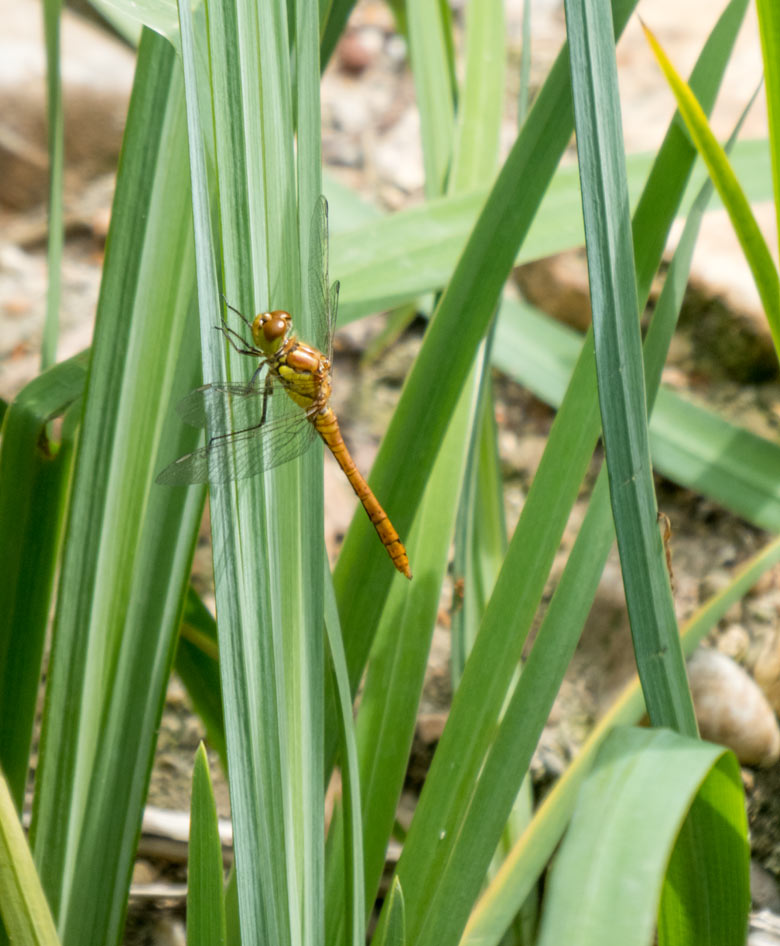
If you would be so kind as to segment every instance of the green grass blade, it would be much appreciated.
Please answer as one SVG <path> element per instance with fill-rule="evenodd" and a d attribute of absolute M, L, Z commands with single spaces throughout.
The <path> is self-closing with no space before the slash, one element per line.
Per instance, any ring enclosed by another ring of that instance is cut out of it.
<path fill-rule="evenodd" d="M 502 485 L 491 377 L 489 369 L 495 327 L 491 327 L 491 337 L 486 347 L 478 394 L 478 415 L 472 429 L 456 527 L 454 564 L 455 588 L 452 610 L 450 667 L 454 690 L 457 686 L 506 552 L 507 536 L 503 505 Z"/>
<path fill-rule="evenodd" d="M 712 133 L 702 109 L 690 89 L 676 71 L 651 32 L 645 27 L 646 36 L 674 94 L 690 134 L 710 173 L 727 210 L 753 276 L 769 325 L 776 351 L 780 352 L 780 279 L 776 265 L 756 221 L 744 192 L 722 148 Z"/>
<path fill-rule="evenodd" d="M 397 877 L 392 880 L 387 909 L 388 920 L 374 946 L 405 946 L 406 942 L 404 899 L 402 889 Z"/>
<path fill-rule="evenodd" d="M 582 625 L 587 616 L 606 555 L 614 540 L 606 477 L 601 475 L 594 488 L 583 524 L 522 673 L 501 721 L 499 732 L 491 747 L 484 771 L 489 777 L 480 792 L 492 796 L 489 805 L 504 812 L 508 808 L 526 769 L 577 643 Z M 534 886 L 536 876 L 529 883 L 507 887 L 504 878 L 507 870 L 506 861 L 486 895 L 487 902 L 480 901 L 463 934 L 462 944 L 498 944 Z M 497 829 L 483 815 L 481 829 L 485 832 Z M 516 861 L 511 851 L 507 860 L 513 867 Z"/>
<path fill-rule="evenodd" d="M 466 13 L 466 73 L 459 101 L 453 145 L 452 165 L 448 182 L 448 192 L 463 192 L 477 187 L 494 173 L 497 161 L 505 75 L 505 22 L 503 4 L 498 0 L 468 6 Z"/>
<path fill-rule="evenodd" d="M 321 42 L 320 49 L 321 71 L 324 71 L 340 38 L 352 9 L 356 0 L 320 0 L 319 6 L 320 10 L 320 30 Z"/>
<path fill-rule="evenodd" d="M 495 782 L 502 786 L 516 784 L 531 753 L 518 753 L 518 742 L 526 738 L 533 745 L 544 724 L 590 608 L 607 555 L 614 539 L 605 471 L 601 470 L 586 516 L 564 572 L 544 617 L 521 680 L 503 716 L 500 734 L 491 750 L 491 756 L 500 762 Z M 702 190 L 683 232 L 648 333 L 645 355 L 649 388 L 647 401 L 652 404 L 668 346 L 683 297 L 695 241 L 711 187 L 708 182 Z M 504 891 L 489 895 L 489 902 L 470 920 L 463 942 L 497 943 L 523 902 L 530 885 L 507 884 L 502 876 L 496 886 Z M 507 787 L 503 790 L 504 804 L 508 804 L 512 794 Z M 501 807 L 494 794 L 492 804 Z M 512 773 L 508 762 L 513 759 Z M 481 783 L 489 781 L 483 776 Z"/>
<path fill-rule="evenodd" d="M 49 145 L 48 279 L 46 314 L 42 343 L 41 364 L 43 369 L 48 368 L 56 359 L 61 291 L 61 268 L 64 231 L 63 189 L 64 149 L 64 123 L 62 107 L 62 89 L 60 69 L 60 17 L 62 5 L 61 0 L 47 0 L 43 4 L 47 67 L 47 102 Z"/>
<path fill-rule="evenodd" d="M 138 41 L 133 35 L 133 23 L 140 27 L 145 26 L 166 38 L 180 51 L 179 28 L 176 0 L 94 0 L 94 5 L 118 30 L 129 42 Z"/>
<path fill-rule="evenodd" d="M 780 456 L 780 448 L 776 442 L 770 441 L 726 421 L 715 414 L 663 390 L 659 394 L 659 403 L 651 430 L 651 443 L 656 469 L 677 483 L 702 493 L 761 528 L 777 531 L 780 526 L 780 500 L 776 472 Z"/>
<path fill-rule="evenodd" d="M 737 760 L 721 747 L 692 740 L 664 730 L 617 729 L 608 737 L 582 790 L 572 822 L 551 873 L 539 941 L 540 946 L 563 943 L 641 946 L 651 941 L 669 857 L 674 880 L 680 885 L 679 869 L 686 865 L 710 894 L 711 925 L 697 917 L 699 938 L 661 938 L 667 942 L 708 942 L 725 944 L 739 942 L 745 933 L 749 900 L 747 887 L 748 855 L 743 793 Z M 690 850 L 686 829 L 680 830 L 690 811 L 693 823 L 703 810 L 708 811 L 710 834 L 701 838 L 707 849 L 699 848 L 695 868 L 685 859 Z"/>
<path fill-rule="evenodd" d="M 532 50 L 531 45 L 531 0 L 524 0 L 523 7 L 520 78 L 520 88 L 518 96 L 518 122 L 520 126 L 525 120 L 528 112 L 530 91 L 531 61 Z"/>
<path fill-rule="evenodd" d="M 235 868 L 235 863 L 229 875 L 225 890 L 226 931 L 227 930 L 226 940 L 227 946 L 241 946 L 242 940 L 240 929 L 238 895 Z"/>
<path fill-rule="evenodd" d="M 83 392 L 86 374 L 86 358 L 81 354 L 34 379 L 17 397 L 5 415 L 0 443 L 0 557 L 4 564 L 4 579 L 0 586 L 0 668 L 0 763 L 17 807 L 21 809 L 28 774 L 33 725 L 38 699 L 42 657 L 58 554 L 75 436 L 75 415 L 79 409 L 73 406 Z M 50 421 L 68 411 L 67 419 L 62 426 L 60 443 L 53 443 L 48 432 Z"/>
<path fill-rule="evenodd" d="M 327 937 L 328 942 L 344 942 L 353 946 L 364 946 L 366 939 L 366 911 L 364 871 L 364 851 L 360 775 L 352 707 L 352 699 L 335 598 L 329 572 L 326 576 L 326 629 L 331 666 L 339 706 L 341 775 L 343 790 L 340 825 L 335 842 L 343 844 L 343 861 L 336 859 L 344 866 L 340 878 L 344 883 L 344 894 L 338 905 L 343 911 L 339 919 L 347 932 L 344 938 Z"/>
<path fill-rule="evenodd" d="M 430 636 L 422 628 L 432 631 L 453 523 L 452 519 L 462 467 L 462 445 L 473 411 L 470 380 L 464 388 L 454 417 L 406 543 L 417 577 L 411 590 L 395 585 L 382 617 L 364 691 L 358 728 L 361 747 L 366 848 L 366 896 L 370 903 L 376 893 L 414 729 L 414 711 L 419 699 Z M 472 177 L 492 175 L 495 166 L 498 119 L 493 130 L 490 116 L 477 116 L 476 104 L 497 91 L 496 82 L 501 82 L 502 69 L 484 69 L 485 61 L 503 61 L 502 11 L 490 4 L 477 8 L 469 25 L 469 58 L 456 137 L 459 168 L 448 181 L 451 189 L 466 187 Z M 451 55 L 446 27 L 429 5 L 409 22 L 418 44 L 431 37 L 420 26 L 420 19 L 425 13 L 437 20 L 437 37 L 446 55 Z M 444 79 L 445 65 L 434 78 L 424 73 L 417 84 L 433 98 L 436 89 L 452 107 Z M 336 867 L 329 872 L 328 904 L 338 923 L 339 893 L 332 888 Z M 338 935 L 331 919 L 327 939 L 334 942 Z M 430 109 L 423 114 L 424 123 L 436 120 Z M 385 748 L 379 757 L 372 748 L 380 742 Z M 476 131 L 480 117 L 483 121 L 481 137 Z"/>
<path fill-rule="evenodd" d="M 194 536 L 201 505 L 198 493 L 170 497 L 153 487 L 160 443 L 185 449 L 194 439 L 163 419 L 169 396 L 180 396 L 193 382 L 191 340 L 182 332 L 192 295 L 192 250 L 180 90 L 175 81 L 173 52 L 168 44 L 149 34 L 142 45 L 120 166 L 66 528 L 32 823 L 33 850 L 65 943 L 113 942 L 121 932 L 134 850 L 154 748 L 155 732 L 169 671 L 192 551 L 191 538 L 178 539 L 183 522 L 185 535 Z"/>
<path fill-rule="evenodd" d="M 633 226 L 637 272 L 637 294 L 641 304 L 647 300 L 660 256 L 666 243 L 673 216 L 679 205 L 679 187 L 684 186 L 688 176 L 681 178 L 675 188 L 666 188 L 663 183 L 672 177 L 679 178 L 678 171 L 681 162 L 686 162 L 693 177 L 702 169 L 691 160 L 695 150 L 685 130 L 681 115 L 677 112 L 669 126 L 662 146 L 653 164 L 658 186 L 644 190 L 634 213 Z M 703 109 L 709 114 L 713 107 L 723 74 L 724 63 L 728 61 L 748 5 L 747 0 L 731 0 L 717 21 L 690 75 L 690 87 L 694 89 Z M 697 181 L 689 188 L 689 193 L 697 193 L 703 182 Z M 669 221 L 664 228 L 656 226 L 659 219 Z M 753 172 L 747 172 L 747 179 L 754 181 Z"/>
<path fill-rule="evenodd" d="M 188 858 L 187 893 L 187 946 L 223 946 L 226 940 L 223 866 L 217 814 L 205 748 L 201 742 L 196 753 L 193 771 Z"/>
<path fill-rule="evenodd" d="M 635 652 L 652 722 L 695 736 L 697 729 L 677 634 L 675 614 L 659 530 L 650 459 L 637 298 L 622 139 L 612 23 L 608 6 L 604 2 L 587 6 L 573 0 L 566 4 L 580 167 L 601 416 L 613 512 Z"/>
<path fill-rule="evenodd" d="M 0 916 L 11 942 L 33 946 L 60 946 L 52 916 L 33 862 L 32 856 L 10 792 L 4 776 L 0 772 L 0 892 Z"/>
<path fill-rule="evenodd" d="M 489 365 L 495 326 L 494 320 L 477 356 L 478 368 L 470 378 L 463 394 L 473 390 L 477 399 L 469 427 L 469 453 L 460 497 L 455 539 L 455 581 L 463 580 L 462 594 L 453 609 L 452 638 L 452 663 L 453 681 L 458 679 L 468 650 L 506 549 L 506 539 L 500 481 L 496 479 L 497 443 Z M 459 108 L 449 190 L 453 192 L 471 190 L 496 173 L 505 73 L 505 26 L 503 6 L 500 2 L 475 4 L 469 8 L 465 77 Z"/>
<path fill-rule="evenodd" d="M 216 624 L 213 617 L 191 587 L 188 591 L 179 637 L 175 661 L 175 669 L 185 686 L 195 711 L 205 726 L 208 744 L 216 750 L 219 755 L 224 771 L 227 772 L 227 755 L 222 700 Z"/>
<path fill-rule="evenodd" d="M 772 172 L 774 187 L 778 231 L 780 234 L 780 12 L 777 5 L 770 0 L 757 0 L 757 9 L 764 67 L 764 81 L 766 89 L 770 146 L 772 157 Z"/>
<path fill-rule="evenodd" d="M 451 26 L 448 8 L 438 0 L 427 0 L 406 4 L 410 58 L 415 84 L 420 115 L 425 176 L 425 192 L 427 197 L 438 196 L 444 191 L 452 157 L 454 134 L 455 99 L 452 79 L 453 67 L 451 56 Z"/>

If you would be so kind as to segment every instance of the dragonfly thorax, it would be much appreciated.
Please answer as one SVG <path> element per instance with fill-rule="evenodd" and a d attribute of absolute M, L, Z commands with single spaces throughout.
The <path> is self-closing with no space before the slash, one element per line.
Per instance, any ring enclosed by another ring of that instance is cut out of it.
<path fill-rule="evenodd" d="M 283 310 L 275 310 L 270 312 L 260 313 L 253 320 L 251 330 L 255 345 L 265 354 L 269 356 L 276 354 L 285 342 L 292 325 L 291 315 Z"/>

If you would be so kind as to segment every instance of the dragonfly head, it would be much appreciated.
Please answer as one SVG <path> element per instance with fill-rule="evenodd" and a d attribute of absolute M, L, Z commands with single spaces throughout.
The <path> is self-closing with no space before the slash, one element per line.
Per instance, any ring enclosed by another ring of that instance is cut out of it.
<path fill-rule="evenodd" d="M 288 312 L 281 310 L 275 310 L 270 312 L 260 313 L 253 320 L 251 329 L 254 342 L 257 347 L 267 355 L 274 355 L 284 343 L 291 328 L 291 317 Z"/>

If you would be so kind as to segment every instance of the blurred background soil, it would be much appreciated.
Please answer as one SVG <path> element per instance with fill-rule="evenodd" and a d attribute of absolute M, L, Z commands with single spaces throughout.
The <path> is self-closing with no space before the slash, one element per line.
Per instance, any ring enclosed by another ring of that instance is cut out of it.
<path fill-rule="evenodd" d="M 0 0 L 0 237 L 0 396 L 10 400 L 37 373 L 46 294 L 47 162 L 44 55 L 40 4 Z M 66 222 L 59 358 L 67 358 L 90 345 L 122 130 L 133 78 L 134 52 L 97 25 L 66 9 L 62 35 L 66 140 L 65 217 Z M 376 0 L 360 0 L 322 83 L 323 151 L 328 173 L 389 212 L 423 200 L 423 175 L 418 116 L 406 47 L 387 8 Z M 664 378 L 669 386 L 772 440 L 778 436 L 780 399 L 775 356 L 753 282 L 724 213 L 709 214 L 700 237 L 687 299 Z M 534 758 L 533 775 L 539 792 L 561 773 L 591 727 L 633 675 L 633 657 L 617 557 L 612 554 L 593 611 Z M 735 669 L 708 666 L 701 674 L 719 713 L 753 702 L 745 696 L 744 668 L 758 678 L 769 702 L 743 723 L 748 734 L 765 731 L 765 763 L 780 745 L 775 715 L 780 707 L 780 572 L 773 571 L 727 615 L 707 643 Z M 659 507 L 671 521 L 676 607 L 681 621 L 728 582 L 736 567 L 765 543 L 769 537 L 706 499 L 658 477 Z M 425 328 L 418 318 L 371 370 L 363 369 L 364 354 L 383 326 L 381 315 L 352 324 L 337 336 L 333 403 L 359 466 L 367 472 Z M 169 838 L 179 831 L 175 817 L 162 828 L 149 828 L 137 865 L 127 942 L 182 943 L 183 852 Z M 554 413 L 519 386 L 496 374 L 495 383 L 508 527 L 512 532 L 544 447 Z M 674 107 L 634 17 L 618 49 L 626 147 L 629 153 L 657 149 Z M 187 813 L 193 752 L 204 734 L 179 681 L 172 680 L 161 726 L 149 804 L 166 811 Z M 444 590 L 401 820 L 407 820 L 449 708 L 449 612 L 452 589 Z M 575 251 L 523 267 L 515 277 L 527 299 L 569 325 L 585 328 L 589 319 L 585 252 Z M 755 862 L 754 897 L 758 906 L 779 908 L 775 879 L 780 871 L 778 765 L 746 768 Z M 681 72 L 686 75 L 721 9 L 704 0 L 686 0 L 683 28 L 678 1 L 658 0 L 639 9 Z M 752 7 L 722 88 L 713 120 L 716 132 L 726 138 L 759 81 L 761 57 Z M 565 34 L 562 4 L 543 0 L 532 5 L 532 94 L 544 78 Z M 325 464 L 326 541 L 334 558 L 356 505 L 349 485 L 328 457 Z M 516 136 L 523 3 L 506 3 L 509 62 L 502 155 Z M 204 526 L 196 558 L 196 583 L 207 602 L 212 605 L 208 534 Z M 586 509 L 587 488 L 573 511 L 548 591 L 552 591 Z M 746 122 L 742 138 L 766 135 L 766 106 L 761 95 Z M 221 815 L 229 817 L 227 789 L 212 760 Z M 454 3 L 459 45 L 463 42 L 464 3 Z M 771 242 L 773 208 L 758 208 Z M 155 829 L 169 840 L 155 846 Z"/>

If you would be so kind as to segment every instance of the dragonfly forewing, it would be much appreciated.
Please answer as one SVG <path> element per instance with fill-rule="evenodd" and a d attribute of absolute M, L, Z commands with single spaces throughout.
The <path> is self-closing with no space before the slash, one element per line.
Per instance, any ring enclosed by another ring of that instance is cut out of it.
<path fill-rule="evenodd" d="M 276 390 L 282 393 L 280 386 L 267 389 L 264 375 L 252 385 L 238 382 L 217 382 L 203 386 L 192 391 L 177 404 L 177 411 L 185 422 L 191 426 L 207 428 L 209 435 L 228 432 L 233 429 L 242 429 L 259 424 L 262 420 L 265 401 Z M 278 396 L 275 400 L 290 400 Z"/>
<path fill-rule="evenodd" d="M 338 302 L 340 287 L 340 281 L 335 281 L 330 288 L 329 295 L 328 317 L 331 330 L 329 341 L 328 357 L 331 363 L 333 362 L 333 339 L 335 331 L 337 316 Z"/>
<path fill-rule="evenodd" d="M 332 362 L 333 335 L 335 330 L 335 310 L 330 305 L 328 278 L 328 207 L 325 197 L 321 195 L 316 204 L 312 219 L 310 236 L 309 279 L 309 302 L 311 309 L 311 316 L 315 329 L 314 342 Z"/>
<path fill-rule="evenodd" d="M 292 416 L 285 407 L 284 416 L 278 416 L 262 425 L 211 436 L 207 444 L 199 449 L 176 460 L 163 470 L 157 478 L 157 482 L 163 485 L 183 485 L 197 483 L 224 483 L 247 478 L 295 459 L 305 451 L 316 437 L 316 431 L 305 412 L 299 409 Z M 276 398 L 277 403 L 287 402 L 295 407 L 289 399 Z"/>

